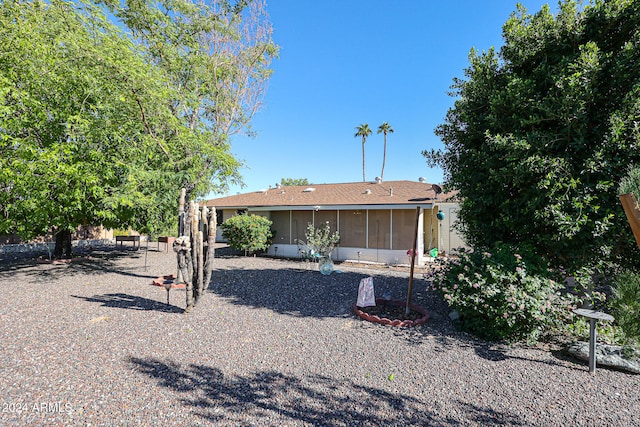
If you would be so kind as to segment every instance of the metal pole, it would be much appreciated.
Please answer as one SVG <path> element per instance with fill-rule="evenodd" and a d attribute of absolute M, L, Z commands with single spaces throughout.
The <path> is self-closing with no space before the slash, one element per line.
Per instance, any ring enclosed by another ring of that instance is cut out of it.
<path fill-rule="evenodd" d="M 594 374 L 596 369 L 596 336 L 597 334 L 596 329 L 596 325 L 597 319 L 591 317 L 590 322 L 590 331 L 589 354 L 589 372 Z"/>

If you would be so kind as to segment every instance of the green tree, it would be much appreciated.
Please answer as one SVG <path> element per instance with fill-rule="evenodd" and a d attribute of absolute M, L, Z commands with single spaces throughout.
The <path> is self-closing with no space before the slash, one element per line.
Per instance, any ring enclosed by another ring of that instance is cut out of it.
<path fill-rule="evenodd" d="M 230 246 L 235 249 L 244 251 L 246 255 L 253 252 L 265 250 L 271 245 L 273 234 L 271 230 L 272 221 L 267 218 L 257 215 L 242 214 L 231 217 L 222 224 L 223 235 L 227 240 Z"/>
<path fill-rule="evenodd" d="M 581 264 L 615 255 L 633 248 L 627 223 L 617 199 L 616 184 L 625 173 L 630 163 L 637 163 L 640 157 L 640 66 L 640 1 L 610 0 L 582 6 L 574 1 L 563 1 L 555 17 L 546 6 L 532 16 L 521 5 L 503 26 L 504 45 L 498 54 L 494 49 L 479 54 L 472 49 L 465 79 L 454 79 L 453 92 L 457 100 L 436 132 L 444 142 L 445 151 L 422 152 L 430 163 L 443 167 L 447 187 L 458 189 L 461 202 L 459 217 L 468 241 L 476 246 L 490 247 L 497 241 L 509 243 L 531 242 L 543 253 L 564 264 Z"/>
<path fill-rule="evenodd" d="M 102 224 L 108 227 L 151 228 L 157 223 L 150 206 L 158 208 L 156 196 L 167 192 L 166 180 L 161 179 L 163 165 L 158 162 L 159 143 L 145 130 L 140 111 L 153 112 L 151 120 L 166 122 L 168 116 L 163 116 L 164 79 L 143 61 L 137 48 L 91 4 L 81 2 L 8 0 L 1 2 L 0 15 L 0 180 L 0 232 L 14 232 L 27 239 L 42 235 L 52 228 L 56 237 L 55 256 L 71 257 L 71 231 L 83 224 Z"/>
<path fill-rule="evenodd" d="M 13 0 L 0 2 L 0 232 L 16 232 L 26 239 L 55 230 L 57 256 L 70 256 L 70 233 L 80 224 L 100 224 L 110 227 L 131 227 L 150 234 L 174 222 L 179 188 L 186 187 L 190 197 L 201 195 L 239 181 L 238 162 L 230 152 L 230 136 L 246 129 L 261 100 L 270 71 L 268 67 L 277 50 L 271 39 L 271 29 L 262 0 L 205 4 L 183 0 L 160 2 L 23 1 Z M 107 19 L 99 6 L 105 3 L 119 24 Z M 129 31 L 122 33 L 122 23 Z"/>
<path fill-rule="evenodd" d="M 202 2 L 187 0 L 147 0 L 122 2 L 115 0 L 103 1 L 131 32 L 131 36 L 146 49 L 148 61 L 161 69 L 170 83 L 171 99 L 168 105 L 174 118 L 172 125 L 155 130 L 158 136 L 165 139 L 170 137 L 175 141 L 167 150 L 166 156 L 174 171 L 182 175 L 180 187 L 187 188 L 187 201 L 195 197 L 226 189 L 230 183 L 242 182 L 238 171 L 241 164 L 231 153 L 230 137 L 246 130 L 250 132 L 249 123 L 261 104 L 267 81 L 271 74 L 270 63 L 277 54 L 277 48 L 272 39 L 272 28 L 267 14 L 264 0 Z"/>
<path fill-rule="evenodd" d="M 367 137 L 371 135 L 372 132 L 368 124 L 362 124 L 356 127 L 356 132 L 354 137 L 362 137 L 362 160 L 363 178 L 363 182 L 367 181 L 366 180 L 365 169 L 365 144 Z"/>
<path fill-rule="evenodd" d="M 384 177 L 384 170 L 386 162 L 386 152 L 387 134 L 389 133 L 393 133 L 394 129 L 390 126 L 388 122 L 383 122 L 378 128 L 377 132 L 378 134 L 383 133 L 384 138 L 383 155 L 383 160 L 381 174 L 381 179 L 385 178 Z"/>
<path fill-rule="evenodd" d="M 310 184 L 307 178 L 301 178 L 297 179 L 289 178 L 281 178 L 281 185 L 286 186 L 299 186 L 308 185 Z"/>

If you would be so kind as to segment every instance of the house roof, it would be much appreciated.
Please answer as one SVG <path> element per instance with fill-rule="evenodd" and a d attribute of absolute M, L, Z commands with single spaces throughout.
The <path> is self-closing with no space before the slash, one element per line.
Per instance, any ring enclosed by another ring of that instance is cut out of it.
<path fill-rule="evenodd" d="M 401 181 L 340 183 L 334 184 L 313 184 L 302 186 L 279 186 L 274 188 L 208 200 L 206 205 L 221 208 L 299 207 L 326 206 L 367 205 L 430 205 L 438 201 L 443 202 L 455 194 L 451 193 L 442 193 L 437 197 L 430 183 L 403 180 Z"/>

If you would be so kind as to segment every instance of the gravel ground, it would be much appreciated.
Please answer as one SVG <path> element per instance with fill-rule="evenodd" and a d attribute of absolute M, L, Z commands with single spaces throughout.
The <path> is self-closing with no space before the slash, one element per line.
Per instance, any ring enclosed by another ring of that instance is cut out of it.
<path fill-rule="evenodd" d="M 194 312 L 184 315 L 185 290 L 173 289 L 167 306 L 165 289 L 149 285 L 153 278 L 175 272 L 175 255 L 153 250 L 143 251 L 112 251 L 93 253 L 92 258 L 66 265 L 42 265 L 26 258 L 0 261 L 0 390 L 1 400 L 0 425 L 77 426 L 454 426 L 463 425 L 584 426 L 640 426 L 640 376 L 601 368 L 592 376 L 586 365 L 552 350 L 487 344 L 455 331 L 439 298 L 425 290 L 426 283 L 419 274 L 414 282 L 414 301 L 430 309 L 432 320 L 417 328 L 397 328 L 364 322 L 351 313 L 360 279 L 372 275 L 378 296 L 388 291 L 393 298 L 404 299 L 409 273 L 392 269 L 360 269 L 344 264 L 336 266 L 344 273 L 324 276 L 298 261 L 234 257 L 219 251 L 211 285 Z"/>

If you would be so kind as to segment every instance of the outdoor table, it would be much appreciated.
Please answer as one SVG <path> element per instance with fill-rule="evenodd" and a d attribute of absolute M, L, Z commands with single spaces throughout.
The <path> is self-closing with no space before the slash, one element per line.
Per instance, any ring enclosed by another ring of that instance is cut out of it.
<path fill-rule="evenodd" d="M 158 237 L 158 252 L 160 243 L 164 243 L 165 245 L 165 252 L 169 252 L 168 251 L 169 246 L 173 245 L 174 240 L 175 242 L 175 237 L 167 236 L 162 236 Z"/>
<path fill-rule="evenodd" d="M 572 311 L 576 314 L 590 319 L 590 330 L 589 353 L 589 372 L 595 373 L 596 365 L 596 324 L 598 320 L 613 321 L 614 317 L 608 314 L 590 309 L 584 309 L 575 309 Z"/>
<path fill-rule="evenodd" d="M 136 243 L 137 245 L 137 249 L 140 249 L 140 236 L 117 236 L 115 237 L 116 241 L 116 246 L 117 246 L 119 242 L 121 247 L 123 246 L 123 242 L 128 241 L 132 242 L 134 250 L 135 248 L 136 250 Z"/>

